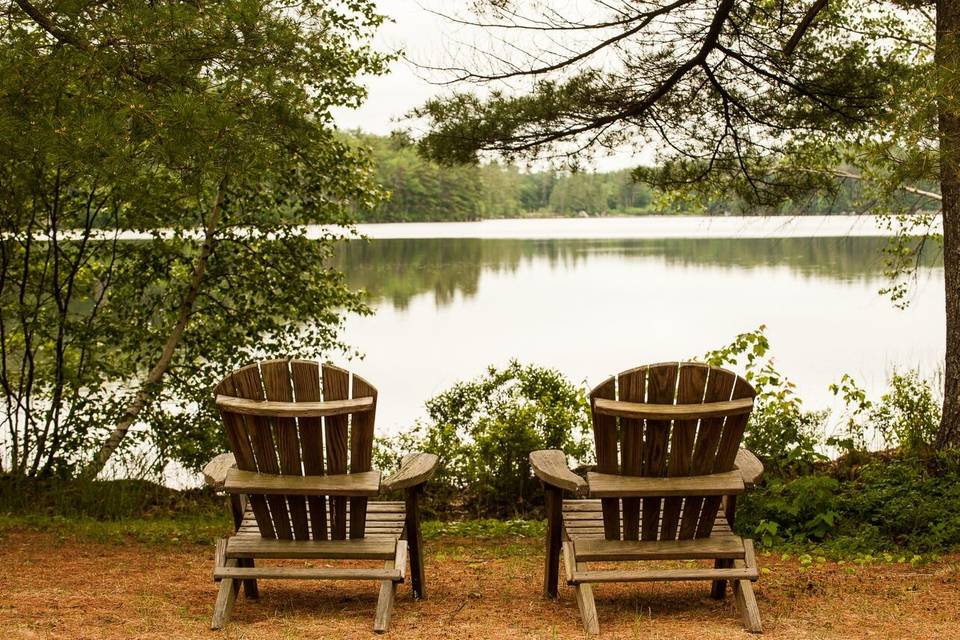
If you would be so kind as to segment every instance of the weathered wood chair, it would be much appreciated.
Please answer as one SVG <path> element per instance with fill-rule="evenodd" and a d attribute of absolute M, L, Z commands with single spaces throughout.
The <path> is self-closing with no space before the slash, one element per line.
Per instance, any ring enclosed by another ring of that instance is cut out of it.
<path fill-rule="evenodd" d="M 219 630 L 229 618 L 241 581 L 248 599 L 258 596 L 257 579 L 302 579 L 373 580 L 381 583 L 373 630 L 387 631 L 397 584 L 404 581 L 409 553 L 413 595 L 425 598 L 422 542 L 417 498 L 436 467 L 438 457 L 420 452 L 406 457 L 397 473 L 381 482 L 381 473 L 371 468 L 377 391 L 367 381 L 342 369 L 305 360 L 274 360 L 251 364 L 229 375 L 217 385 L 214 392 L 232 454 L 223 454 L 204 469 L 209 483 L 221 486 L 231 497 L 236 534 L 218 541 L 213 576 L 220 584 L 211 627 Z M 310 559 L 383 561 L 383 565 L 366 568 L 321 568 L 254 565 L 259 559 Z M 369 501 L 379 494 L 405 489 L 405 502 Z"/>
<path fill-rule="evenodd" d="M 596 471 L 588 472 L 586 481 L 571 471 L 561 450 L 535 451 L 529 456 L 535 473 L 545 486 L 548 524 L 544 593 L 548 597 L 556 597 L 561 551 L 564 559 L 566 581 L 573 586 L 585 629 L 594 634 L 599 633 L 592 583 L 676 580 L 711 580 L 713 598 L 723 599 L 729 580 L 747 630 L 759 633 L 762 629 L 752 584 L 758 576 L 752 541 L 732 533 L 736 496 L 755 483 L 764 470 L 754 455 L 739 447 L 756 393 L 749 383 L 730 371 L 697 363 L 668 363 L 638 367 L 610 377 L 590 393 L 597 460 Z M 590 570 L 587 563 L 644 560 L 714 560 L 714 567 L 634 570 Z M 590 499 L 562 499 L 564 490 Z"/>

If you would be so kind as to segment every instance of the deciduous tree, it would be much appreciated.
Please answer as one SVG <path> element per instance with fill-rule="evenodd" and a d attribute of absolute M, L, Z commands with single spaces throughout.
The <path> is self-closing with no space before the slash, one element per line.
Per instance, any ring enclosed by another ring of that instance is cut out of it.
<path fill-rule="evenodd" d="M 378 196 L 366 157 L 334 135 L 330 109 L 359 104 L 365 93 L 356 76 L 382 73 L 387 59 L 370 49 L 369 38 L 381 21 L 372 1 L 259 0 L 120 2 L 13 0 L 6 5 L 0 37 L 0 379 L 4 393 L 0 439 L 0 471 L 18 476 L 96 474 L 120 451 L 144 440 L 160 462 L 174 458 L 195 466 L 219 439 L 208 390 L 217 377 L 249 357 L 296 353 L 309 356 L 334 345 L 343 310 L 363 311 L 363 305 L 328 264 L 335 233 L 313 239 L 290 222 L 347 224 L 351 202 L 371 206 Z"/>

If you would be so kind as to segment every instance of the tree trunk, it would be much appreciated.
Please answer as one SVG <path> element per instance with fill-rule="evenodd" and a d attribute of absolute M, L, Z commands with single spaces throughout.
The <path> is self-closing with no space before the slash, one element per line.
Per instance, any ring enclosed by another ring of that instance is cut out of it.
<path fill-rule="evenodd" d="M 177 319 L 163 347 L 160 357 L 146 377 L 132 400 L 127 406 L 121 420 L 115 427 L 88 466 L 83 469 L 80 476 L 92 479 L 100 473 L 112 455 L 119 447 L 128 432 L 150 400 L 170 365 L 173 355 L 186 329 L 199 293 L 209 259 L 214 249 L 215 236 L 221 214 L 221 204 L 226 183 L 225 177 L 219 184 L 213 205 L 205 226 L 202 249 L 195 262 L 190 282 L 178 309 Z"/>
<path fill-rule="evenodd" d="M 938 77 L 938 119 L 940 154 L 940 176 L 942 197 L 943 251 L 945 286 L 945 307 L 946 331 L 943 410 L 942 420 L 936 443 L 938 449 L 960 447 L 960 105 L 956 96 L 960 70 L 960 3 L 955 0 L 937 0 L 936 48 L 935 59 Z"/>

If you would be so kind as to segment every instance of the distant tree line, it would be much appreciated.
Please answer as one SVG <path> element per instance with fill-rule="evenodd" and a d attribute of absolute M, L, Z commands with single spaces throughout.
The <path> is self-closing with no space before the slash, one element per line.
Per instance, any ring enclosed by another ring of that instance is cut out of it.
<path fill-rule="evenodd" d="M 594 216 L 663 214 L 695 215 L 754 214 L 772 215 L 829 214 L 870 211 L 870 203 L 863 195 L 858 181 L 846 181 L 835 194 L 816 194 L 797 202 L 788 202 L 774 209 L 761 209 L 734 198 L 713 201 L 708 205 L 668 198 L 647 184 L 636 180 L 634 171 L 629 169 L 603 173 L 559 171 L 555 170 L 525 171 L 515 165 L 494 162 L 475 165 L 441 165 L 420 155 L 412 141 L 403 134 L 383 136 L 354 132 L 350 136 L 370 150 L 374 163 L 376 180 L 389 195 L 371 208 L 357 209 L 356 216 L 360 222 L 465 221 L 489 218 L 586 215 Z"/>

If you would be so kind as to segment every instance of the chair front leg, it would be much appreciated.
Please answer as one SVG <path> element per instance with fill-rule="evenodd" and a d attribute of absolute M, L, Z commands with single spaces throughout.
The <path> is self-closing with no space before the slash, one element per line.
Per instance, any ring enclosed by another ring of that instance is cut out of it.
<path fill-rule="evenodd" d="M 411 574 L 411 583 L 414 595 L 417 599 L 425 599 L 426 595 L 425 590 L 422 535 L 420 521 L 419 498 L 423 491 L 423 484 L 406 489 L 406 511 L 405 532 L 410 560 Z"/>
<path fill-rule="evenodd" d="M 549 485 L 544 485 L 546 501 L 547 524 L 546 541 L 546 551 L 544 575 L 544 596 L 548 598 L 554 598 L 558 597 L 559 561 L 561 548 L 562 516 L 562 490 Z"/>
<path fill-rule="evenodd" d="M 722 506 L 726 518 L 731 529 L 733 529 L 736 506 L 736 495 L 729 495 L 723 497 Z M 727 580 L 716 580 L 712 582 L 711 595 L 713 599 L 720 600 L 724 599 L 726 594 Z M 733 560 L 719 559 L 715 561 L 715 568 L 730 568 L 734 566 Z"/>

